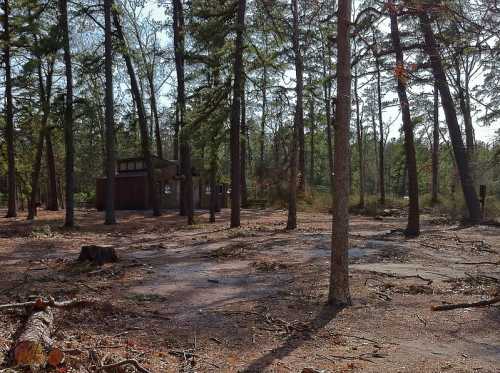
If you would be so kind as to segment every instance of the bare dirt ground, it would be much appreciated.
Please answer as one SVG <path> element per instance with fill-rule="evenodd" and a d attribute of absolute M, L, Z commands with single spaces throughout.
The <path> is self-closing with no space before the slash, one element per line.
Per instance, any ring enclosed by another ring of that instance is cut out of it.
<path fill-rule="evenodd" d="M 57 299 L 90 298 L 95 302 L 87 307 L 58 312 L 55 338 L 57 345 L 66 352 L 68 368 L 92 364 L 88 357 L 94 349 L 100 357 L 134 358 L 152 372 L 305 372 L 352 372 L 500 372 L 500 306 L 437 312 L 430 311 L 431 305 L 477 301 L 498 294 L 500 278 L 500 250 L 500 229 L 487 226 L 470 228 L 445 224 L 439 219 L 424 216 L 422 236 L 417 239 L 407 241 L 397 229 L 404 227 L 405 217 L 372 218 L 353 215 L 351 222 L 351 288 L 354 306 L 335 312 L 326 306 L 329 270 L 331 215 L 299 213 L 299 229 L 294 232 L 285 232 L 286 215 L 284 211 L 244 210 L 242 221 L 243 229 L 228 229 L 229 212 L 224 210 L 216 224 L 208 224 L 208 215 L 199 213 L 197 226 L 189 227 L 173 211 L 155 219 L 141 212 L 119 212 L 117 226 L 102 226 L 102 214 L 88 210 L 79 210 L 77 230 L 61 229 L 63 213 L 42 212 L 34 224 L 26 222 L 23 216 L 17 219 L 0 219 L 0 303 L 25 301 L 31 296 L 52 296 Z M 113 244 L 121 259 L 118 263 L 97 267 L 75 262 L 83 244 Z M 23 313 L 19 311 L 0 312 L 0 360 L 7 361 L 16 333 L 23 325 Z"/>

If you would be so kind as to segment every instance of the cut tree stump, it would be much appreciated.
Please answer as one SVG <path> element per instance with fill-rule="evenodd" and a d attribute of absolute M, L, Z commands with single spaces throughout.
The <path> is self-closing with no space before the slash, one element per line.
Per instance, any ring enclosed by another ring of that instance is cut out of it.
<path fill-rule="evenodd" d="M 78 261 L 89 261 L 101 265 L 107 263 L 111 263 L 119 261 L 114 247 L 110 245 L 88 245 L 83 247 L 82 245 Z"/>
<path fill-rule="evenodd" d="M 14 350 L 14 358 L 16 365 L 22 366 L 39 367 L 45 365 L 47 362 L 49 352 L 53 343 L 51 337 L 53 329 L 54 316 L 51 307 L 44 307 L 42 308 L 35 308 L 33 312 L 27 321 L 23 331 L 16 342 Z"/>

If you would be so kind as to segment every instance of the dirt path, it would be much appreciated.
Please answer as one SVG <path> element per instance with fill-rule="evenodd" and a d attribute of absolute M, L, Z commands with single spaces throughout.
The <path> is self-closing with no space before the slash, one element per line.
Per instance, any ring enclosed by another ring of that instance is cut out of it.
<path fill-rule="evenodd" d="M 386 217 L 383 221 L 354 215 L 351 222 L 351 282 L 354 305 L 335 314 L 326 306 L 330 250 L 330 216 L 323 214 L 299 214 L 299 231 L 285 233 L 286 214 L 282 211 L 247 211 L 242 217 L 243 229 L 228 230 L 228 211 L 224 212 L 219 223 L 208 225 L 206 215 L 198 216 L 199 225 L 188 227 L 173 212 L 155 220 L 140 213 L 119 213 L 120 225 L 104 227 L 99 213 L 79 210 L 79 228 L 71 231 L 60 229 L 62 214 L 42 212 L 36 223 L 30 225 L 21 219 L 0 221 L 0 260 L 3 266 L 0 281 L 0 303 L 23 300 L 32 295 L 51 295 L 57 298 L 91 297 L 97 300 L 96 306 L 65 313 L 60 317 L 56 339 L 63 349 L 72 350 L 70 365 L 87 364 L 89 350 L 96 349 L 104 354 L 135 358 L 155 372 L 300 372 L 307 367 L 327 372 L 365 371 L 370 372 L 500 372 L 500 307 L 432 313 L 429 306 L 446 302 L 476 301 L 494 295 L 499 289 L 500 267 L 489 264 L 500 260 L 500 229 L 490 227 L 466 228 L 431 224 L 432 218 L 423 219 L 424 234 L 416 240 L 405 240 L 397 230 L 404 226 L 404 218 Z M 121 258 L 119 263 L 98 268 L 75 263 L 80 246 L 90 243 L 115 245 Z M 13 335 L 23 321 L 18 313 L 1 313 L 0 318 L 0 357 L 11 348 Z"/>

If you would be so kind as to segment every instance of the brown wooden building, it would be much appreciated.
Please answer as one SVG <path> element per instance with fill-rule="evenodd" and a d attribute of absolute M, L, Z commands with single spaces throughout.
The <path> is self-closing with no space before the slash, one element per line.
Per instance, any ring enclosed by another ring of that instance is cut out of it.
<path fill-rule="evenodd" d="M 147 173 L 145 163 L 143 158 L 129 158 L 117 160 L 115 179 L 115 209 L 120 210 L 143 210 L 152 208 L 151 194 L 147 180 Z M 180 179 L 181 181 L 180 169 L 178 161 L 165 160 L 158 158 L 154 158 L 153 161 L 155 176 L 155 181 L 160 191 L 161 207 L 165 209 L 175 209 L 179 208 L 180 202 Z M 194 204 L 195 208 L 208 208 L 208 203 L 209 199 L 204 196 L 205 190 L 201 179 L 195 170 L 193 170 Z M 96 179 L 96 208 L 103 211 L 105 207 L 105 199 L 106 177 L 100 177 Z M 225 186 L 219 186 L 219 206 L 222 208 L 227 206 L 227 195 Z"/>

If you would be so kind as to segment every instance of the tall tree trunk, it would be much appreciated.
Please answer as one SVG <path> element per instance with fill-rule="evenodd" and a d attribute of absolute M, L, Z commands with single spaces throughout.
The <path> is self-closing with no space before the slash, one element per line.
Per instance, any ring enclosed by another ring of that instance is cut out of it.
<path fill-rule="evenodd" d="M 240 127 L 241 105 L 243 78 L 243 53 L 244 41 L 243 39 L 245 24 L 246 0 L 238 0 L 237 15 L 237 31 L 235 43 L 234 60 L 234 68 L 233 98 L 231 112 L 230 145 L 231 153 L 231 228 L 240 227 L 241 194 L 241 174 L 240 151 Z"/>
<path fill-rule="evenodd" d="M 362 209 L 365 207 L 365 164 L 364 157 L 363 134 L 363 130 L 361 120 L 360 107 L 359 103 L 358 88 L 358 80 L 357 67 L 355 67 L 354 82 L 354 90 L 356 110 L 356 127 L 358 155 L 359 171 L 359 200 L 358 207 Z"/>
<path fill-rule="evenodd" d="M 218 151 L 218 146 L 214 138 L 210 149 L 210 178 L 209 176 L 210 190 L 209 212 L 210 214 L 209 221 L 214 224 L 216 217 L 216 213 L 218 209 L 218 202 L 217 179 L 217 167 L 218 161 L 217 157 Z"/>
<path fill-rule="evenodd" d="M 472 178 L 468 159 L 461 134 L 456 112 L 444 69 L 441 58 L 436 43 L 430 20 L 427 13 L 424 10 L 420 15 L 420 25 L 425 38 L 426 50 L 430 58 L 434 78 L 438 85 L 440 93 L 442 106 L 444 110 L 456 162 L 459 172 L 464 196 L 469 213 L 469 218 L 472 223 L 479 223 L 481 219 L 481 211 L 479 202 Z"/>
<path fill-rule="evenodd" d="M 190 134 L 185 122 L 186 107 L 185 88 L 185 84 L 184 47 L 185 43 L 184 30 L 184 17 L 183 4 L 182 0 L 174 0 L 173 15 L 174 48 L 177 80 L 177 95 L 176 118 L 176 130 L 179 136 L 180 150 L 180 158 L 181 172 L 183 176 L 181 183 L 181 203 L 180 214 L 187 216 L 187 223 L 190 225 L 194 224 L 194 216 L 193 189 Z"/>
<path fill-rule="evenodd" d="M 31 177 L 31 190 L 30 199 L 28 207 L 28 220 L 33 220 L 37 214 L 37 209 L 39 186 L 39 181 L 43 154 L 44 140 L 46 136 L 47 126 L 51 108 L 51 94 L 54 59 L 49 59 L 45 84 L 44 82 L 42 68 L 42 61 L 40 56 L 37 56 L 38 61 L 37 61 L 39 92 L 42 109 L 42 116 L 35 154 L 35 159 L 33 165 Z"/>
<path fill-rule="evenodd" d="M 74 196 L 75 186 L 74 163 L 75 152 L 74 147 L 73 120 L 73 80 L 72 69 L 71 52 L 69 38 L 69 34 L 67 4 L 67 0 L 60 0 L 60 8 L 61 28 L 63 31 L 63 39 L 64 57 L 66 81 L 66 97 L 64 117 L 65 162 L 65 176 L 66 184 L 65 207 L 65 227 L 74 227 Z M 47 150 L 49 153 L 49 140 L 47 143 Z"/>
<path fill-rule="evenodd" d="M 464 122 L 464 126 L 466 143 L 466 151 L 470 162 L 472 162 L 474 158 L 474 149 L 475 145 L 474 132 L 471 111 L 467 98 L 469 94 L 464 88 L 462 82 L 462 78 L 460 62 L 457 55 L 454 59 L 454 65 L 456 77 L 456 85 L 457 87 L 460 110 L 462 114 Z M 470 170 L 473 172 L 473 169 Z"/>
<path fill-rule="evenodd" d="M 400 39 L 400 35 L 398 21 L 398 15 L 393 0 L 389 0 L 389 4 L 393 6 L 389 10 L 391 22 L 391 36 L 396 58 L 396 68 L 397 88 L 402 114 L 406 162 L 408 174 L 409 207 L 408 222 L 405 234 L 409 237 L 414 237 L 419 235 L 420 231 L 419 199 L 418 190 L 418 175 L 413 130 L 413 125 L 411 119 L 410 109 L 406 91 L 407 72 L 404 66 L 404 57 Z"/>
<path fill-rule="evenodd" d="M 432 183 L 431 192 L 432 196 L 431 200 L 432 204 L 438 204 L 439 184 L 439 143 L 440 139 L 439 124 L 439 91 L 437 83 L 434 83 L 434 101 L 433 124 L 433 133 L 432 156 Z"/>
<path fill-rule="evenodd" d="M 5 122 L 6 126 L 5 131 L 5 139 L 7 146 L 8 178 L 8 209 L 6 217 L 17 217 L 16 198 L 16 180 L 15 157 L 14 134 L 13 100 L 12 93 L 12 85 L 10 57 L 10 27 L 9 23 L 10 19 L 10 9 L 9 0 L 4 0 L 3 5 L 4 14 L 3 19 L 4 32 L 3 33 L 4 44 L 3 48 L 5 69 Z"/>
<path fill-rule="evenodd" d="M 297 97 L 295 119 L 294 125 L 297 129 L 298 155 L 298 185 L 297 189 L 302 194 L 305 190 L 305 179 L 306 175 L 305 168 L 305 136 L 304 131 L 303 98 L 303 76 L 304 66 L 302 52 L 300 44 L 299 13 L 298 4 L 298 0 L 291 0 L 291 4 L 293 17 L 292 30 L 292 48 L 294 53 L 294 57 L 296 81 L 296 88 L 295 88 Z"/>
<path fill-rule="evenodd" d="M 315 119 L 314 102 L 314 98 L 315 97 L 311 96 L 309 104 L 309 109 L 310 131 L 310 170 L 309 181 L 311 188 L 314 184 L 315 172 Z"/>
<path fill-rule="evenodd" d="M 243 76 L 243 82 L 241 102 L 241 142 L 240 146 L 241 178 L 241 204 L 243 208 L 248 208 L 248 200 L 247 177 L 247 134 L 248 130 L 246 118 L 246 102 L 245 83 L 245 79 Z"/>
<path fill-rule="evenodd" d="M 384 154 L 385 150 L 384 131 L 382 108 L 381 76 L 380 65 L 378 57 L 376 58 L 377 84 L 377 101 L 378 111 L 379 133 L 379 181 L 380 203 L 381 205 L 385 205 L 386 198 L 385 193 L 385 165 Z"/>
<path fill-rule="evenodd" d="M 331 85 L 331 50 L 330 43 L 327 43 L 328 47 L 328 53 L 326 54 L 323 47 L 323 91 L 325 106 L 326 134 L 328 157 L 328 167 L 330 186 L 330 190 L 332 197 L 334 190 L 334 160 L 333 155 L 332 132 L 332 119 L 335 115 L 332 115 L 332 108 Z"/>
<path fill-rule="evenodd" d="M 136 105 L 138 117 L 141 136 L 141 144 L 142 152 L 146 167 L 149 192 L 149 196 L 152 203 L 153 215 L 157 217 L 161 215 L 159 195 L 159 189 L 155 183 L 154 168 L 153 160 L 150 147 L 150 139 L 148 131 L 148 125 L 143 102 L 138 83 L 126 41 L 116 9 L 113 9 L 113 21 L 116 28 L 117 35 L 123 49 L 122 53 L 125 61 L 130 80 L 132 95 Z"/>
<path fill-rule="evenodd" d="M 377 158 L 378 150 L 378 138 L 376 121 L 375 114 L 374 110 L 371 110 L 372 128 L 373 135 L 373 139 L 374 143 L 373 142 L 375 158 L 376 156 Z M 378 158 L 375 162 L 375 173 L 374 180 L 375 178 L 374 192 L 375 196 L 378 192 L 378 187 L 379 185 L 377 181 L 379 174 L 379 167 Z"/>
<path fill-rule="evenodd" d="M 348 237 L 349 225 L 348 199 L 349 193 L 349 135 L 351 104 L 351 64 L 350 41 L 351 9 L 351 0 L 339 0 L 338 4 L 337 19 L 338 30 L 337 37 L 338 58 L 337 63 L 337 102 L 335 128 L 335 155 L 334 159 L 335 177 L 332 235 L 332 248 L 329 295 L 329 303 L 335 306 L 344 306 L 352 304 L 349 287 L 348 255 L 349 241 Z"/>
<path fill-rule="evenodd" d="M 163 148 L 161 134 L 159 118 L 157 105 L 156 98 L 156 93 L 154 85 L 154 78 L 150 72 L 147 77 L 148 81 L 150 96 L 150 101 L 154 122 L 154 127 L 156 150 L 157 157 L 161 159 L 163 158 Z"/>
<path fill-rule="evenodd" d="M 175 160 L 179 160 L 179 130 L 180 116 L 178 108 L 179 106 L 177 102 L 176 103 L 175 108 L 175 112 L 174 133 L 173 140 L 172 155 L 172 159 Z"/>
<path fill-rule="evenodd" d="M 105 205 L 105 224 L 110 225 L 116 223 L 115 212 L 115 151 L 114 116 L 113 78 L 112 34 L 111 11 L 112 13 L 113 0 L 104 0 L 105 37 L 105 127 L 106 159 L 106 182 Z"/>
<path fill-rule="evenodd" d="M 287 229 L 291 230 L 297 228 L 297 189 L 302 192 L 305 187 L 304 178 L 305 174 L 304 143 L 303 97 L 303 61 L 300 46 L 298 0 L 291 0 L 291 5 L 293 17 L 293 33 L 292 37 L 294 56 L 296 83 L 295 91 L 296 93 L 296 102 L 293 129 L 292 141 L 290 153 L 290 168 L 289 189 L 288 212 Z M 297 155 L 299 159 L 297 164 Z M 296 179 L 299 175 L 299 180 Z M 297 180 L 299 185 L 297 186 Z"/>
<path fill-rule="evenodd" d="M 264 172 L 265 162 L 264 158 L 265 148 L 265 131 L 267 108 L 267 67 L 268 66 L 264 65 L 263 72 L 262 98 L 262 110 L 260 127 L 259 146 L 259 164 L 258 177 L 259 193 L 263 187 L 264 179 Z"/>
<path fill-rule="evenodd" d="M 48 173 L 47 182 L 48 193 L 47 204 L 47 210 L 52 211 L 58 211 L 57 184 L 56 168 L 55 164 L 55 160 L 52 141 L 52 137 L 51 135 L 52 131 L 49 127 L 46 132 L 46 138 L 45 140 L 47 145 L 46 158 L 47 169 Z"/>

